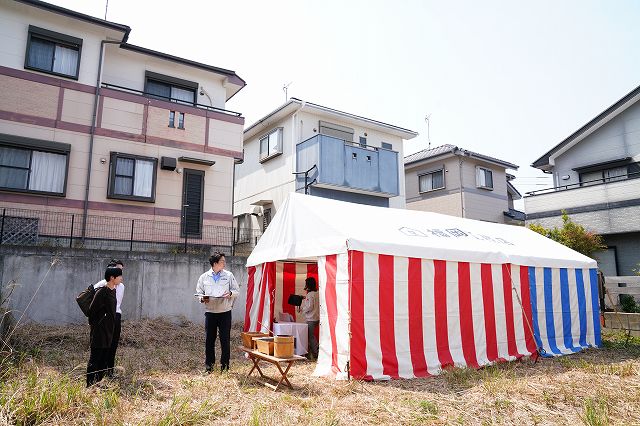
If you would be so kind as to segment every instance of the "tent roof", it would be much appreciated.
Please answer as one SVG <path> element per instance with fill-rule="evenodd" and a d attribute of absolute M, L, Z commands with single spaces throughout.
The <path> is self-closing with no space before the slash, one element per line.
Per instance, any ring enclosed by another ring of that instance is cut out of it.
<path fill-rule="evenodd" d="M 295 193 L 291 193 L 274 217 L 248 259 L 247 267 L 266 262 L 306 258 L 345 253 L 350 250 L 407 257 L 481 263 L 510 263 L 528 266 L 586 268 L 596 267 L 595 261 L 524 227 L 492 223 L 427 212 L 368 206 Z"/>

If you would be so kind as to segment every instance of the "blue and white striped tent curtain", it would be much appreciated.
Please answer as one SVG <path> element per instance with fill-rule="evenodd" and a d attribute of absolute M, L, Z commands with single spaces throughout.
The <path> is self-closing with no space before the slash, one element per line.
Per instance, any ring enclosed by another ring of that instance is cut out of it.
<path fill-rule="evenodd" d="M 589 347 L 601 347 L 601 334 L 599 314 L 599 300 L 597 270 L 591 269 L 551 268 L 529 267 L 529 275 L 531 304 L 533 316 L 532 321 L 534 336 L 541 355 L 546 356 L 557 356 L 576 352 Z"/>

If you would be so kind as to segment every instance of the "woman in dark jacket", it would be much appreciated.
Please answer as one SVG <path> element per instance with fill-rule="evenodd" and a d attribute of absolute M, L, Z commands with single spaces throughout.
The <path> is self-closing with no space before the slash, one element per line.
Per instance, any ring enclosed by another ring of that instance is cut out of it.
<path fill-rule="evenodd" d="M 107 268 L 105 274 L 106 286 L 102 287 L 97 290 L 89 309 L 90 339 L 91 352 L 87 367 L 87 387 L 101 380 L 105 374 L 107 369 L 107 358 L 113 337 L 116 313 L 116 294 L 115 287 L 122 282 L 122 270 L 118 268 Z"/>

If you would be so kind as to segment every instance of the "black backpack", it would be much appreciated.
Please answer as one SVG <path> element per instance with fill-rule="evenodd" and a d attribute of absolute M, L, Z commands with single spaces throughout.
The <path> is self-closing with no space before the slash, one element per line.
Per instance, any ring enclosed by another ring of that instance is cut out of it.
<path fill-rule="evenodd" d="M 90 285 L 87 289 L 83 290 L 76 298 L 76 302 L 77 302 L 80 308 L 85 315 L 85 316 L 89 317 L 90 310 L 90 306 L 96 293 L 93 285 Z"/>

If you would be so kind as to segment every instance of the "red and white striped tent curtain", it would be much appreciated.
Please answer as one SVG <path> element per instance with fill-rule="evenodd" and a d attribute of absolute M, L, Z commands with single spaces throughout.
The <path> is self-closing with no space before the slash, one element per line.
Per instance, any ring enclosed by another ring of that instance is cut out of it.
<path fill-rule="evenodd" d="M 293 294 L 304 295 L 305 279 L 312 276 L 318 283 L 318 265 L 314 263 L 284 262 L 271 262 L 248 268 L 247 304 L 245 314 L 245 331 L 261 331 L 266 332 L 272 329 L 272 323 L 279 313 L 289 313 L 296 322 L 305 322 L 304 316 L 298 313 L 294 306 L 288 304 L 288 295 Z"/>
<path fill-rule="evenodd" d="M 352 377 L 362 379 L 411 378 L 437 374 L 445 367 L 452 366 L 477 368 L 497 361 L 513 360 L 537 352 L 547 356 L 562 355 L 600 344 L 598 293 L 594 269 L 542 268 L 508 264 L 488 264 L 422 259 L 350 251 L 349 253 L 319 257 L 317 266 L 320 302 L 320 349 L 315 375 L 333 375 L 340 379 L 346 377 L 348 368 Z M 250 267 L 245 330 L 269 329 L 274 313 L 284 308 L 285 280 L 298 286 L 314 268 L 305 264 L 272 262 Z"/>

